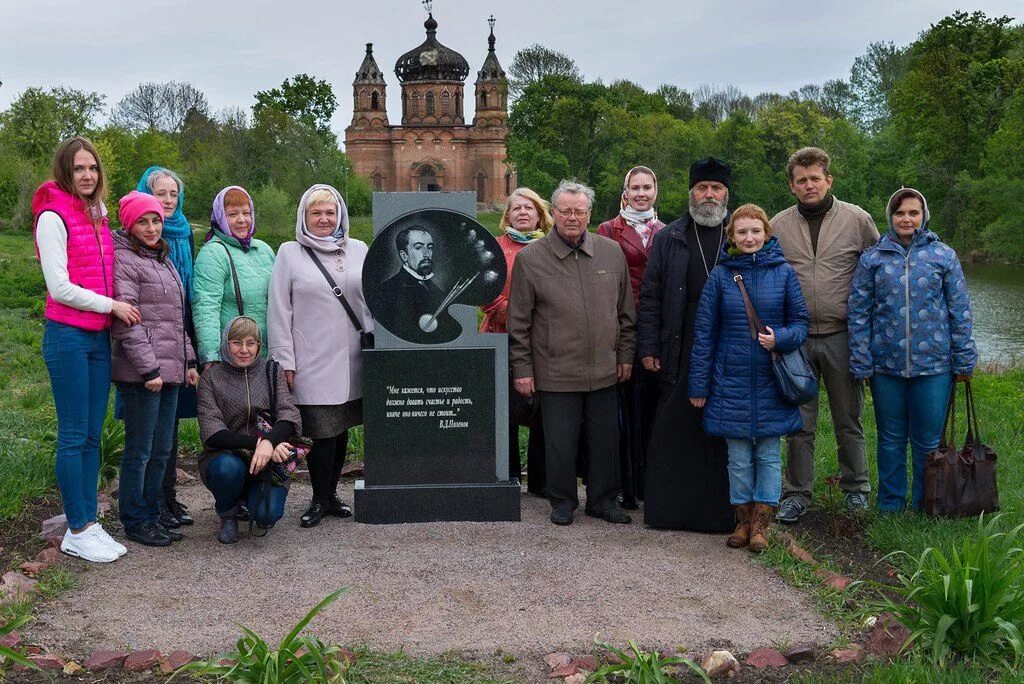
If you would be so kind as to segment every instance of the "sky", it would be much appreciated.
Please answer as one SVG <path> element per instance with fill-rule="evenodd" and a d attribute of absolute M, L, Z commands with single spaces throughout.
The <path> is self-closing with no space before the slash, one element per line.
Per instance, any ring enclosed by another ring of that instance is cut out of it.
<path fill-rule="evenodd" d="M 425 11 L 418 0 L 245 0 L 0 0 L 0 111 L 27 87 L 69 86 L 106 95 L 110 107 L 141 82 L 189 81 L 206 93 L 212 109 L 251 108 L 254 92 L 278 86 L 285 78 L 304 72 L 332 83 L 340 104 L 331 125 L 341 138 L 351 118 L 353 77 L 370 41 L 388 85 L 390 123 L 399 123 L 399 87 L 393 71 L 396 58 L 423 42 Z M 498 58 L 506 69 L 518 49 L 537 43 L 572 56 L 588 80 L 629 79 L 651 90 L 666 82 L 691 90 L 701 83 L 734 84 L 752 95 L 765 91 L 787 93 L 805 84 L 847 77 L 853 61 L 872 41 L 912 42 L 926 27 L 958 9 L 1024 19 L 1022 0 L 819 0 L 800 3 L 782 0 L 636 0 L 627 3 L 596 0 L 435 0 L 432 7 L 441 43 L 462 53 L 470 65 L 467 93 L 487 52 L 487 16 L 495 14 Z"/>

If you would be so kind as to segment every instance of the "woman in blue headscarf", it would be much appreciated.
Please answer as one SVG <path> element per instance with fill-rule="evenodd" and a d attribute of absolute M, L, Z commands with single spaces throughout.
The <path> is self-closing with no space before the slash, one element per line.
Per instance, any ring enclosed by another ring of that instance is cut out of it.
<path fill-rule="evenodd" d="M 184 185 L 180 177 L 172 171 L 159 166 L 151 166 L 141 175 L 136 190 L 155 196 L 163 208 L 163 228 L 162 237 L 170 248 L 168 257 L 180 276 L 187 303 L 193 299 L 191 290 L 194 255 L 194 242 L 191 226 L 183 214 Z M 186 511 L 187 507 L 176 499 L 176 479 L 178 444 L 178 424 L 176 419 L 174 428 L 172 449 L 167 465 L 163 483 L 164 507 L 160 521 L 165 527 L 172 528 L 193 524 L 193 520 Z M 177 419 L 197 417 L 196 391 L 194 386 L 182 387 L 178 394 Z M 185 306 L 185 326 L 191 340 L 196 340 L 190 306 Z"/>

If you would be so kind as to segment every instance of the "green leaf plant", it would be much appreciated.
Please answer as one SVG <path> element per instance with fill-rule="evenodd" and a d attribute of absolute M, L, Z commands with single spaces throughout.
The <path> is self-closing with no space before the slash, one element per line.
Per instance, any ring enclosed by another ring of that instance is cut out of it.
<path fill-rule="evenodd" d="M 38 669 L 37 665 L 26 657 L 23 653 L 13 647 L 9 647 L 0 643 L 0 673 L 10 663 L 17 664 L 30 669 Z M 4 637 L 18 629 L 32 619 L 30 615 L 22 615 L 6 622 L 0 626 L 0 638 Z"/>
<path fill-rule="evenodd" d="M 595 639 L 595 645 L 614 655 L 620 661 L 599 668 L 587 678 L 586 682 L 605 682 L 609 676 L 616 676 L 626 684 L 673 684 L 679 681 L 665 673 L 665 667 L 686 666 L 704 681 L 711 682 L 700 666 L 688 659 L 680 656 L 662 657 L 657 651 L 645 652 L 632 640 L 628 641 L 629 651 L 620 649 L 608 643 L 600 642 Z"/>
<path fill-rule="evenodd" d="M 204 677 L 212 677 L 220 681 L 250 684 L 345 684 L 345 664 L 337 656 L 341 649 L 335 645 L 326 645 L 314 636 L 299 636 L 314 617 L 348 590 L 346 585 L 324 598 L 298 622 L 276 648 L 272 648 L 267 642 L 250 629 L 240 625 L 243 635 L 238 641 L 233 652 L 224 653 L 210 660 L 191 663 L 174 674 L 189 672 Z"/>
<path fill-rule="evenodd" d="M 951 548 L 947 554 L 935 548 L 926 548 L 917 559 L 902 551 L 896 551 L 881 560 L 902 555 L 913 570 L 912 574 L 900 573 L 897 586 L 874 584 L 881 598 L 873 606 L 890 612 L 912 632 L 905 648 L 918 647 L 928 652 L 934 665 L 943 666 L 957 656 L 965 657 L 985 666 L 1002 671 L 1019 669 L 1024 662 L 1024 551 L 1021 547 L 1022 523 L 1004 533 L 1000 524 L 1002 516 L 995 516 L 986 521 L 983 514 L 979 517 L 977 534 L 964 540 L 960 548 Z"/>

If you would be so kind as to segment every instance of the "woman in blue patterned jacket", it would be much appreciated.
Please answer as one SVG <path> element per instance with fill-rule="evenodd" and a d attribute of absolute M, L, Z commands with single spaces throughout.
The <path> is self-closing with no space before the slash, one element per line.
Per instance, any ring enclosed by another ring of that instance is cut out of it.
<path fill-rule="evenodd" d="M 888 233 L 862 255 L 853 280 L 848 305 L 848 324 L 851 352 L 851 372 L 857 379 L 869 379 L 878 430 L 877 454 L 879 479 L 877 505 L 881 511 L 901 511 L 906 508 L 907 480 L 907 444 L 909 439 L 913 461 L 912 508 L 921 507 L 925 456 L 938 445 L 953 379 L 970 378 L 978 357 L 972 333 L 972 316 L 965 278 L 956 252 L 927 229 L 929 214 L 926 198 L 916 190 L 905 188 L 894 193 L 887 204 Z"/>

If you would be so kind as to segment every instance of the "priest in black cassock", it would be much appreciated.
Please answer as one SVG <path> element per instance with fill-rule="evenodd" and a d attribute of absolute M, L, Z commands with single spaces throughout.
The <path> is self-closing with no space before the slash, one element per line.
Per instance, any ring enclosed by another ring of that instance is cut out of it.
<path fill-rule="evenodd" d="M 649 446 L 645 487 L 644 523 L 652 527 L 719 533 L 732 532 L 735 514 L 729 500 L 728 458 L 725 440 L 705 434 L 701 426 L 702 410 L 692 406 L 688 399 L 688 379 L 697 305 L 709 273 L 717 264 L 725 241 L 731 173 L 730 164 L 708 156 L 693 163 L 689 170 L 689 213 L 655 234 L 640 294 L 638 310 L 638 353 L 645 368 L 655 373 L 659 381 L 659 402 Z"/>

